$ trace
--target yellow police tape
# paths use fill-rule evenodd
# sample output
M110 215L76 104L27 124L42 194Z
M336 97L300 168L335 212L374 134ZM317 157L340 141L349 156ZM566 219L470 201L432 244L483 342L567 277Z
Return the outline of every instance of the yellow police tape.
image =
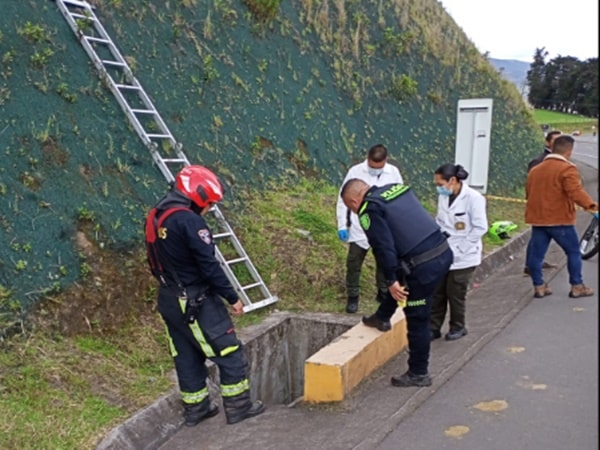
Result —
M512 198L508 197L497 196L486 194L485 196L487 199L504 201L520 203L527 203L527 200L525 199ZM580 207L579 205L575 205L576 209L579 210L584 210L585 212L585 208Z
M496 196L487 194L485 197L488 199L506 201L520 203L526 203L526 200L524 199L512 198L508 197Z

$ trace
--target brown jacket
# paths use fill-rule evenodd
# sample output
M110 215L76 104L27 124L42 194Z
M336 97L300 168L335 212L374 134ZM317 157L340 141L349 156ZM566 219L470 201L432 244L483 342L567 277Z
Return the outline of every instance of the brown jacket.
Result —
M574 225L576 221L575 203L586 209L597 210L598 206L588 194L584 191L578 170L575 165L561 155L555 154L550 154L539 164L531 169L527 177L526 190L527 201L525 215L526 223L536 226Z

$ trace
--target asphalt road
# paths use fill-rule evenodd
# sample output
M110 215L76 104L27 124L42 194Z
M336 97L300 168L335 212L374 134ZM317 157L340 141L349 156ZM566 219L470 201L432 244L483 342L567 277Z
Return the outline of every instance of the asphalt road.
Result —
M571 299L567 297L569 287L566 268L550 283L554 291L552 296L532 301L505 329L502 333L485 347L437 392L383 441L377 449L384 450L401 449L412 450L453 449L468 450L526 450L589 450L598 449L598 295L582 299ZM598 292L598 256L584 262L584 280Z
M578 161L586 164L597 169L598 169L598 136L584 135L584 136L575 137L576 141L573 152L573 158Z

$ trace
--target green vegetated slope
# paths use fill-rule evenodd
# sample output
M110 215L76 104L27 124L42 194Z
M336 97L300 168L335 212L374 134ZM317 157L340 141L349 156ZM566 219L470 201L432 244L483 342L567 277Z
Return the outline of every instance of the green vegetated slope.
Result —
M191 161L213 167L227 187L226 210L241 212L240 192L257 191L309 177L338 185L350 165L362 159L369 146L382 141L389 149L405 178L422 196L430 191L431 173L439 164L453 160L457 100L461 98L494 98L489 191L497 195L509 194L522 186L527 160L539 150L542 136L513 86L502 80L435 0L283 0L274 19L257 21L242 0L96 0L96 12ZM2 158L0 173L0 222L5 244L0 249L0 296L4 309L26 310L40 295L62 289L89 269L76 240L78 230L85 229L88 239L97 239L99 245L125 249L140 246L144 212L165 190L166 184L110 92L104 87L85 52L52 1L4 0L0 23L0 139Z

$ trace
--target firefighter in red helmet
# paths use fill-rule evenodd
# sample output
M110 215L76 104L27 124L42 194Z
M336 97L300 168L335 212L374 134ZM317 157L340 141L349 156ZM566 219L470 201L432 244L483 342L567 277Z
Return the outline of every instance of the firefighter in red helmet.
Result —
M233 315L243 315L243 305L216 258L212 234L203 217L211 207L223 198L223 190L220 181L212 171L202 166L193 165L186 167L177 174L174 186L156 205L149 213L146 222L146 241L148 260L153 274L160 282L158 294L158 309L167 327L171 353L173 357L184 408L184 424L190 427L218 413L218 407L210 402L208 393L206 359L210 359L219 366L220 385L227 422L233 424L263 412L266 408L261 401L252 401L250 397L247 362L241 343L238 339L223 299L229 303Z

